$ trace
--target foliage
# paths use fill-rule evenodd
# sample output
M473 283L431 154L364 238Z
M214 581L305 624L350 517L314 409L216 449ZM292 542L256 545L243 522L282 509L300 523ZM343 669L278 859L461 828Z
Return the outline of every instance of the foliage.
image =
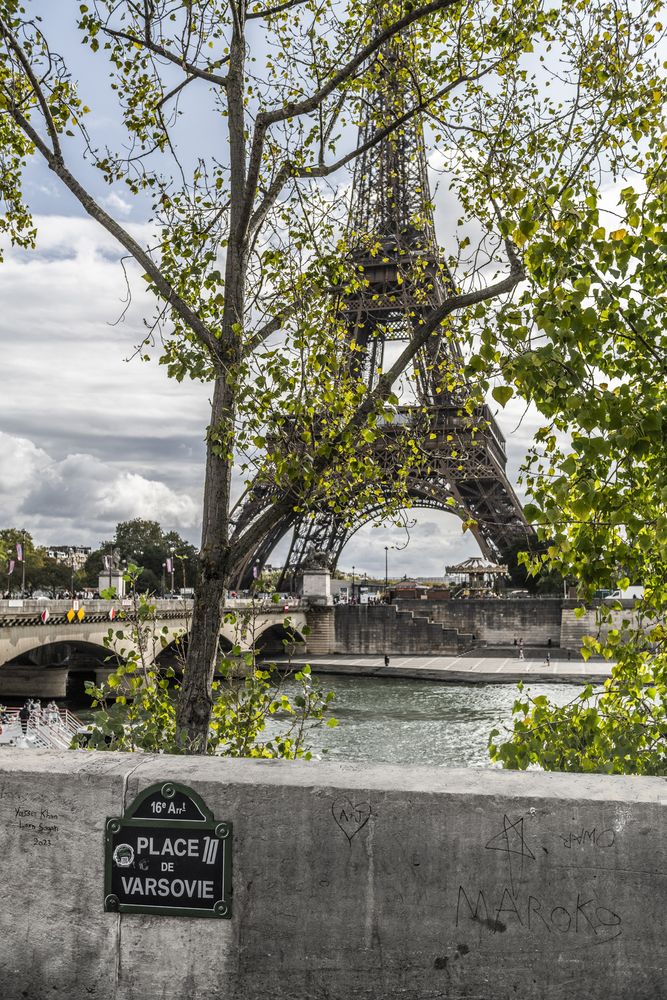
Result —
M44 591L53 598L60 592L70 592L73 577L71 565L48 556L48 547L35 545L30 533L17 528L0 529L0 587L4 588L6 582L10 593L20 593L24 568L17 558L16 543L22 544L25 563L25 587L28 594L38 591ZM75 589L81 585L83 577L81 573L74 572ZM12 575L8 574L9 563L13 560L15 564ZM2 574L7 574L6 578L2 579Z
M626 236L606 240L596 219L595 177L642 169L640 145L661 126L662 87L656 48L663 31L658 0L542 3L538 0L436 0L432 3L307 0L264 6L260 3L89 0L78 7L82 42L106 65L118 115L118 153L106 122L100 131L63 59L48 46L49 24L32 20L29 4L0 0L0 184L4 230L19 246L32 246L34 232L21 181L28 158L39 157L86 211L132 256L157 304L139 353L148 357L156 344L170 376L212 381L202 538L188 663L179 704L179 727L206 742L222 592L289 518L324 508L349 521L366 510L390 517L409 501L408 479L426 458L417 436L405 433L396 417L401 400L426 378L435 397L462 399L457 343L476 346L465 373L469 390L493 387L494 399L503 406L516 388L551 416L560 405L576 420L567 398L579 399L595 365L597 328L585 297L604 299L605 268L630 270L616 254ZM441 267L446 294L413 330L410 341L366 388L367 352L347 338L346 301L367 287L358 252L371 261L385 252L377 233L346 231L347 191L355 156L385 140L397 144L414 124L426 125L432 163L441 165L449 198L444 215L462 220ZM149 209L154 231L144 241L108 213L97 191L100 181L123 184ZM428 259L405 264L397 260L397 283L420 277L425 298L430 278ZM237 509L230 502L237 468L252 487ZM189 114L202 115L195 149L181 126ZM404 221L405 232L421 233L429 224L420 212ZM355 145L356 125L372 118L367 144ZM602 392L613 408L623 399L610 382ZM526 277L525 293L505 308L499 308ZM460 405L472 415L477 401L471 393ZM612 329L614 309L608 308L601 333ZM453 350L433 351L437 337ZM260 49L252 41L259 27L264 41ZM583 464L596 461L582 444ZM597 257L601 281L589 272ZM559 355L571 349L571 370ZM375 447L384 434L389 448Z
M598 588L623 590L631 583L644 584L645 594L635 613L649 635L633 619L601 636L586 637L583 652L617 660L603 693L587 689L565 709L540 700L520 702L510 740L500 745L494 736L492 755L510 767L536 763L548 768L666 774L665 748L667 700L665 615L667 610L667 262L667 207L666 136L645 143L636 156L645 178L642 185L621 187L612 223L592 186L585 199L567 204L553 215L551 227L527 257L532 288L500 316L492 334L503 342L506 357L502 374L548 418L526 465L525 476L533 501L526 511L548 541L542 555L527 564L535 571L545 567L578 579L583 600ZM663 90L656 84L651 100L661 104ZM642 123L638 123L637 140L642 138Z
M525 543L518 542L503 556L508 566L510 582L512 587L525 589L534 594L562 596L564 588L564 580L558 571L544 564L526 565L524 561ZM533 558L537 557L548 548L548 541L535 546L532 553Z
M182 655L185 633L174 634L167 625L160 626L156 616L156 607L147 595L136 592L136 586L141 578L141 568L131 563L124 577L131 590L131 607L122 609L118 621L119 627L110 628L104 642L113 659L122 661L102 685L87 683L86 688L97 711L84 745L99 750L187 753L191 750L176 726L176 698L179 687L174 666L160 667L155 656L173 644ZM255 616L252 609L243 620L234 615L227 615L227 623L238 626L239 639L252 638L253 644L249 650L237 645L218 662L218 677L213 684L213 701L207 753L221 756L297 759L310 759L309 739L315 726L323 722L334 693L324 693L315 682L308 666L287 675L279 673L275 664L258 664L253 632ZM280 732L265 736L266 723L274 717L285 721ZM288 695L284 688L288 676L296 683L297 691ZM330 716L324 724L335 727L337 721ZM285 619L285 627L289 630L289 619Z
M15 560L14 574L18 571L20 579L20 564L17 560L17 543L23 546L24 557L32 564L36 556L36 549L30 533L17 528L6 528L0 530L0 565L2 572L6 574L10 560Z
M548 770L620 774L667 775L667 654L646 648L643 639L616 647L617 660L612 669L612 674L600 690L588 685L565 706L553 705L545 695L533 697L519 684L520 695L513 707L514 722L510 738L502 742L500 730L492 730L489 743L491 758L506 767L524 769L532 764ZM585 648L604 654L609 648L591 637Z
M166 570L166 562L169 557L174 559L174 591L184 587L192 587L196 578L197 553L195 547L184 539L175 531L164 532L159 522L139 518L117 523L113 540L102 542L99 549L91 553L86 563L85 569L88 584L97 587L99 576L104 566L104 558L114 549L119 549L122 560L143 567L138 586L153 593L160 593L171 588L171 576Z

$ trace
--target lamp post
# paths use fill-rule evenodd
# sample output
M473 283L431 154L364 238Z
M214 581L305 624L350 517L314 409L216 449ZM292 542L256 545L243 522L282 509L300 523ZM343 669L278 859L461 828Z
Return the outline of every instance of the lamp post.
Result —
M355 567L353 564L352 569L352 602L354 602L354 598L355 578Z
M171 582L170 589L173 597L174 591L174 559L175 549L172 547L170 551L171 560L170 558L171 576Z
M74 584L75 562L75 555L73 551L71 553L71 596L74 600Z
M385 593L388 588L388 546L385 546Z
M166 575L166 563L162 561L162 571L161 592L161 596L163 600L165 597Z
M26 531L24 528L22 531L22 561L21 559L22 567L22 597L25 596L25 576L26 554Z

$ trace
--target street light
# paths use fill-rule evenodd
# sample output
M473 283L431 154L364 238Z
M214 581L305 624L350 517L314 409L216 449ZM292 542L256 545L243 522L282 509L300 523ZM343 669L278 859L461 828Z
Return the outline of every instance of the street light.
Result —
M385 546L385 593L388 588L388 546Z
M352 602L354 602L354 598L355 578L355 567L353 564L352 569Z
M170 549L171 560L170 558L171 576L171 593L173 597L174 591L174 572L175 568L174 563L174 558L175 550L172 546Z
M26 535L27 533L25 529L22 529L22 549L21 547L22 557L21 561L22 565L22 597L26 596L25 595L25 576L26 554Z

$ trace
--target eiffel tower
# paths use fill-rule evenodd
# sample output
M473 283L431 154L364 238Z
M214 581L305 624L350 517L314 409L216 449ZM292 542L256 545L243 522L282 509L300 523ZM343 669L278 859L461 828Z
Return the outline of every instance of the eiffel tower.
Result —
M417 116L373 145L373 138L415 104L416 96L400 69L401 51L397 44L387 43L376 61L377 85L364 103L370 110L359 130L358 147L368 147L355 162L347 238L364 287L340 300L349 336L358 349L352 353L356 375L363 378L371 390L383 366L386 345L394 341L409 341L426 317L454 292L454 284L438 246L430 197L423 129ZM412 505L456 512L467 521L484 557L500 562L521 544L529 547L535 537L506 473L505 440L487 404L466 413L465 404L470 392L459 380L456 389L442 390L443 370L459 371L464 357L451 328L432 335L415 360L415 403L399 408L397 424L410 427L429 456L428 468L418 468L408 477L407 492ZM316 511L312 517L298 514L276 523L240 570L235 586L248 586L276 545L290 530L294 532L278 589L293 587L301 566L313 552L326 553L330 567L334 569L345 545L362 524L382 519L382 502L357 512L352 522L328 510ZM258 484L250 489L237 519L237 530L250 523L268 498L269 489ZM387 447L396 431L389 428L377 447Z

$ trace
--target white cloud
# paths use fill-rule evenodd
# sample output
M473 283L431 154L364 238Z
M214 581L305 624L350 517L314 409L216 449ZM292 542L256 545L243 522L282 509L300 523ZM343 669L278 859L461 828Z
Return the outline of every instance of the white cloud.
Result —
M127 218L131 213L133 205L116 192L113 191L109 194L101 199L101 203L113 214L119 215L123 218Z
M0 490L5 526L21 526L32 532L39 542L77 542L95 544L103 537L110 537L117 522L139 517L157 520L166 528L192 535L200 519L199 503L192 495L171 489L163 482L126 471L87 454L71 454L61 461L55 460L28 440L0 432Z

